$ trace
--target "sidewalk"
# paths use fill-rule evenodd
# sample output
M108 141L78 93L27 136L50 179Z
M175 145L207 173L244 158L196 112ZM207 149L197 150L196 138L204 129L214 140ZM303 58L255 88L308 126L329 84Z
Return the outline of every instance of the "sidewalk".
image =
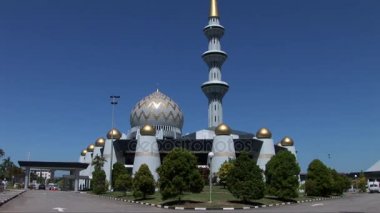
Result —
M1 206L11 200L23 193L26 191L24 190L7 190L0 193L0 206Z

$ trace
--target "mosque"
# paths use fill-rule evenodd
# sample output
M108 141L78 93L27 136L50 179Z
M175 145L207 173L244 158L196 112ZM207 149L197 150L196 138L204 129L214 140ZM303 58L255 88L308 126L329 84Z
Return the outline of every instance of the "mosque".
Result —
M288 150L296 156L296 151L293 140L288 135L275 145L271 131L267 128L261 128L255 134L247 132L235 130L223 122L223 108L222 101L229 89L228 83L222 80L221 68L227 57L227 53L222 50L220 41L224 34L224 28L220 23L217 0L210 0L211 5L208 23L203 30L208 40L208 50L201 55L209 70L208 80L202 84L201 88L208 100L208 127L189 134L183 135L182 130L184 123L184 114L178 104L165 94L158 90L142 99L135 105L130 114L130 130L124 133L113 127L109 132L106 138L101 137L82 151L78 161L89 164L96 155L102 155L105 159L104 169L108 182L111 178L111 166L117 162L123 162L126 167L131 169L133 175L143 163L147 164L155 179L158 179L157 169L167 154L173 149L177 147L189 150L198 158L198 168L209 169L212 174L216 174L224 162L235 158L243 151L249 152L261 169L265 170L266 163L280 150ZM90 164L87 169L81 172L80 177L91 177L93 168ZM79 184L88 186L88 180L83 179Z

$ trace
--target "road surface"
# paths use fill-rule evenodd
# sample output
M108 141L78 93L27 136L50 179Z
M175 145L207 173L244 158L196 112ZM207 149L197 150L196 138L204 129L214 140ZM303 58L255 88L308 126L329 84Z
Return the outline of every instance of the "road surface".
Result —
M48 212L146 212L178 212L178 210L170 210L136 204L132 204L124 202L106 199L90 195L72 192L50 191L43 191L33 190L25 193L0 207L0 212L39 212L43 213ZM327 213L335 212L340 213L357 212L380 212L380 194L349 194L341 199L337 199L313 202L309 203L295 204L284 206L245 210L235 210L234 213L261 212L329 212ZM225 211L210 211L213 212L227 212ZM185 212L194 212L192 211L186 210Z

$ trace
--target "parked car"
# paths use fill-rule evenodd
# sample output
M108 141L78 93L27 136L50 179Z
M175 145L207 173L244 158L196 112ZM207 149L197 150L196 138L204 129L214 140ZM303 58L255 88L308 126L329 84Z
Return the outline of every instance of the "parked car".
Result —
M29 184L28 187L30 189L36 189L36 185L34 184Z
M51 190L55 191L59 190L58 185L56 184L50 183L49 186L49 190Z
M40 184L38 187L39 190L45 190L46 188L44 184Z
M374 193L375 192L380 193L380 189L379 182L375 181L377 182L369 182L369 186L368 188L370 193Z

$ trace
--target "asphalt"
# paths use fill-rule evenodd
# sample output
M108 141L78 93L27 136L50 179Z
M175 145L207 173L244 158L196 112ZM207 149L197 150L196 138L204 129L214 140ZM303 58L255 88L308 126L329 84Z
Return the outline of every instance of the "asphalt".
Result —
M13 199L26 191L22 190L5 190L0 193L0 206L1 206Z
M43 213L48 212L147 212L163 212L163 209L156 208L137 204L132 204L113 200L109 200L90 195L73 192L41 190L31 190L24 193L0 207L0 212L39 212Z
M167 211L176 212L182 210L173 210L148 206L144 205L103 198L91 195L72 192L52 191L45 191L32 190L22 194L0 207L0 212L81 212L169 212ZM254 209L242 210L235 210L234 213L259 212L312 212L335 212L339 213L356 212L380 212L380 207L379 202L380 198L380 194L346 194L342 199L320 200L312 202ZM225 212L227 211L217 210L211 212ZM185 212L194 212L189 210L185 210Z

